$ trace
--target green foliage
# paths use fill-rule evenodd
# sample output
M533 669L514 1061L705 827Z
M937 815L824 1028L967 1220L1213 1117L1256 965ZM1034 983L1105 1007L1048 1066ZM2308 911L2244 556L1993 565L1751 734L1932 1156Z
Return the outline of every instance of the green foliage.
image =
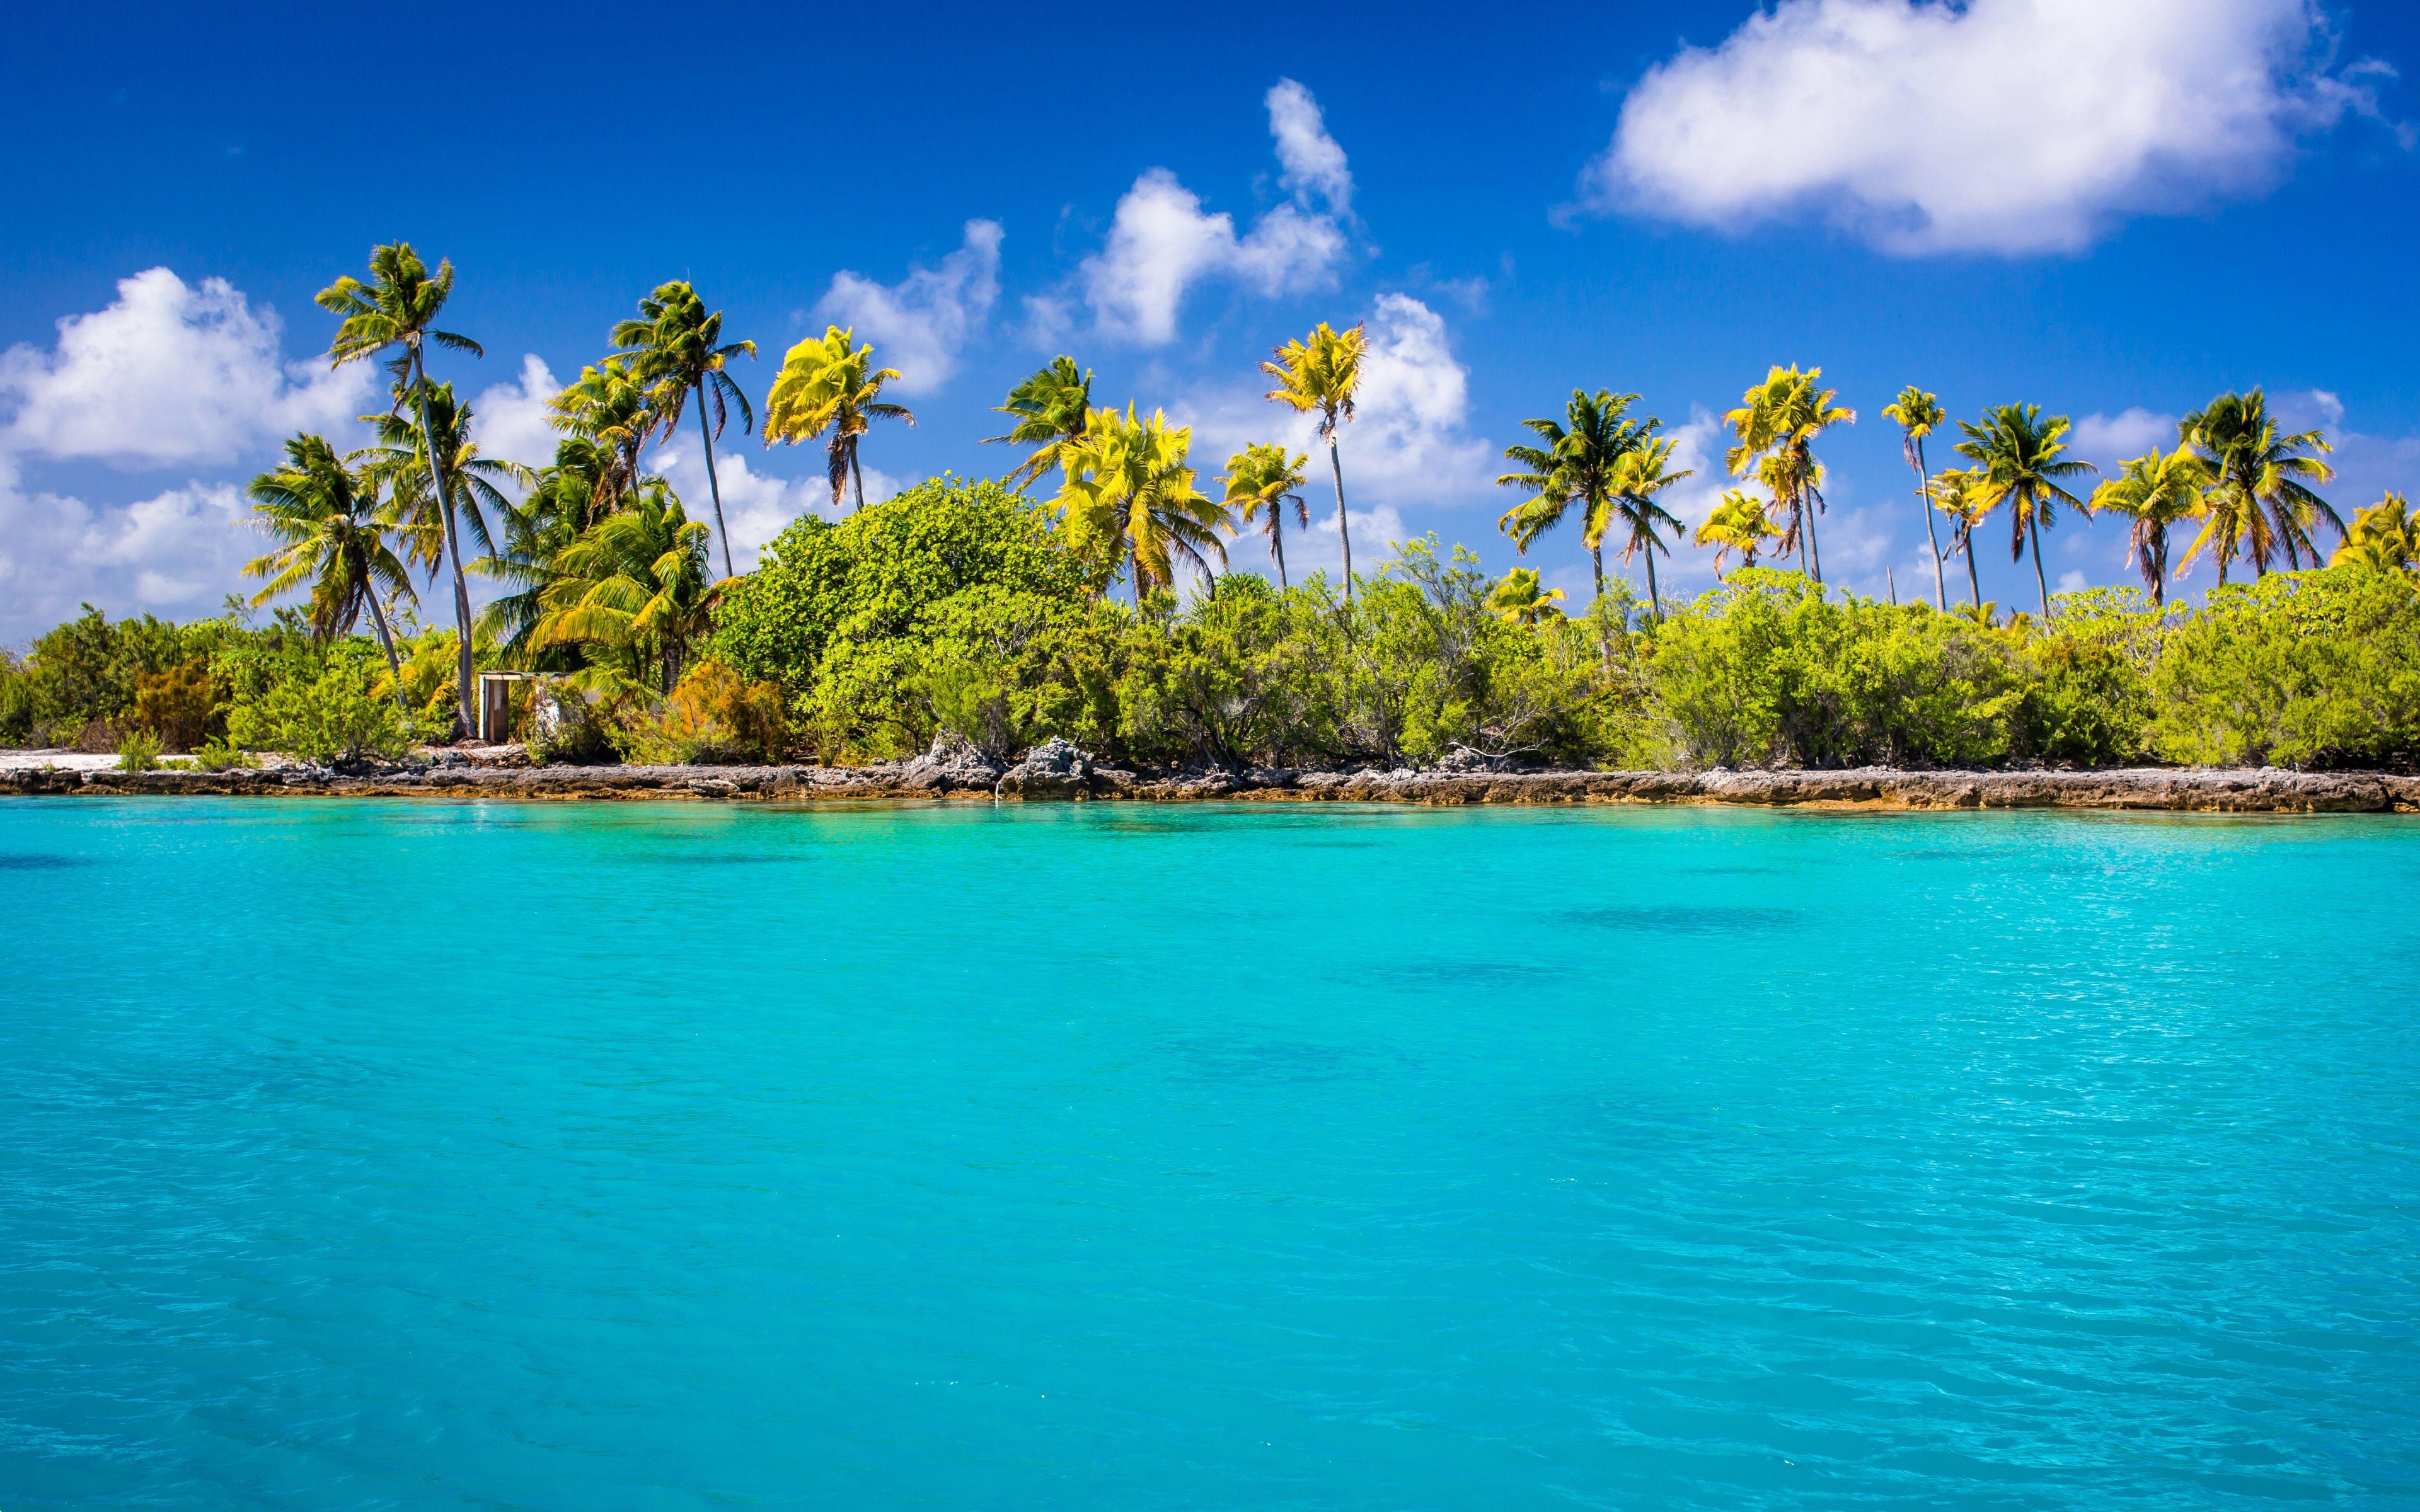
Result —
M126 734L119 743L117 749L117 769L122 772L136 773L157 770L160 764L161 741L157 734L146 730L136 730Z
M234 629L229 620L208 620L182 626L148 616L114 622L87 604L83 614L35 640L26 659L0 668L0 740L28 746L74 746L92 731L95 749L115 749L120 727L137 723L136 703L147 678L156 679L211 654Z
M2352 566L2275 575L2211 592L2207 609L2170 627L2151 678L2153 748L2169 761L2213 764L2370 765L2410 762L2420 750L2420 591L2406 578Z
M354 762L368 758L398 759L407 752L414 737L388 694L379 687L375 651L358 641L338 642L314 677L300 675L271 681L248 696L240 694L227 717L230 738L244 749L281 751L313 763Z
M224 736L206 741L194 754L194 764L199 770L211 773L256 767L259 763Z

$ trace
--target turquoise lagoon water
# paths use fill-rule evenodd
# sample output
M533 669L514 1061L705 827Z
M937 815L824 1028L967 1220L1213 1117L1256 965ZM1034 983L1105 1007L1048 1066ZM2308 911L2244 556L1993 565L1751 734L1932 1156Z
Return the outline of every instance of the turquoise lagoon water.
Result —
M1238 808L885 809L41 801L0 803L0 1508L2411 1508L2420 1486L2420 823L2039 815L1831 816L1704 810L1424 811Z

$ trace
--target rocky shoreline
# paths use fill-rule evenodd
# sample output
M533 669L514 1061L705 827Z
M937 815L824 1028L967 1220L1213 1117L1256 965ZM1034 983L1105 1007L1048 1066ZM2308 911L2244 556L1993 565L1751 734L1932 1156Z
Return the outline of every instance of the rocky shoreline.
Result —
M1668 772L1410 770L1338 772L1259 770L1155 775L1098 766L1074 748L1055 741L1011 766L965 749L937 751L912 761L858 766L505 766L453 759L358 774L297 765L263 770L119 772L23 767L0 772L0 795L244 795L477 798L534 801L667 799L796 802L896 799L1357 802L1449 806L1484 804L1697 803L1891 810L2024 809L2055 808L2244 813L2420 812L2420 777L2371 772L2304 773L2280 769L2139 768L2073 771L1909 771L1891 769Z

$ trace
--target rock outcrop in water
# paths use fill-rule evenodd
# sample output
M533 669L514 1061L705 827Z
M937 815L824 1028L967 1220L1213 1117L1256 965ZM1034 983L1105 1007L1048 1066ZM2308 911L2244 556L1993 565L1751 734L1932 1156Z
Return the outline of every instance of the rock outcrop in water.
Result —
M1373 802L1433 805L1699 802L1768 806L1916 810L2056 808L2258 813L2420 811L2420 777L2369 772L2306 773L2276 769L2135 768L2091 771L1913 772L1876 767L1832 771L1588 772L1361 771L1345 773L1265 770L1152 775L1099 766L1073 745L1054 740L1008 767L968 747L939 744L915 761L850 767L427 765L356 776L314 769L125 772L23 769L0 771L0 795L211 795L319 796L434 796L534 800L669 798L792 801L907 798L1062 800Z

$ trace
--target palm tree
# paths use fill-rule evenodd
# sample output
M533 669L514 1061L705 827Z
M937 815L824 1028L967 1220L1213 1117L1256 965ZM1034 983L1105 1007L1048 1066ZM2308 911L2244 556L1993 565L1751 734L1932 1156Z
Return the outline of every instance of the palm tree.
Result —
M2214 506L2212 524L2226 520L2226 532L2255 562L2257 573L2266 574L2272 555L2281 549L2289 567L2299 567L2305 553L2316 566L2322 556L2309 536L2310 528L2322 517L2344 534L2343 521L2302 480L2324 484L2334 477L2333 470L2310 454L2333 451L2319 430L2283 436L2266 409L2264 393L2257 388L2246 393L2224 393L2180 423L2180 440L2200 453L2211 474L2210 491L2213 506L2225 503L2224 515ZM2229 555L2220 555L2222 580Z
M1175 562L1182 560L1208 578L1212 555L1223 568L1227 558L1216 532L1235 528L1226 506L1197 490L1195 471L1186 464L1191 438L1190 427L1170 426L1161 411L1139 420L1131 404L1124 414L1107 409L1092 411L1084 439L1063 454L1064 484L1050 504L1059 511L1069 544L1090 560L1128 562L1138 610L1153 589L1173 587Z
M1926 485L1929 473L1924 452L1925 440L1947 418L1935 394L1908 384L1883 411L1885 417L1900 424L1903 431L1903 455L1916 475L1916 495L1926 522L1936 582L1936 609L1947 612L1943 561Z
M436 494L442 501L453 498L427 427L428 385L424 350L429 343L481 358L481 346L468 337L434 326L453 288L455 272L444 259L432 275L409 243L399 242L373 248L367 283L346 275L318 293L316 302L342 318L330 348L331 367L393 351L387 365L396 381L398 412L407 395L418 401L425 453L440 474ZM444 517L444 548L452 563L458 642L457 665L457 737L473 730L472 614L461 549L450 512Z
M1543 590L1538 569L1516 566L1491 587L1484 606L1510 623L1532 627L1550 616L1560 617L1559 604L1566 596L1562 589Z
M1300 527L1308 529L1308 504L1301 491L1305 484L1306 454L1289 454L1281 444L1252 444L1229 458L1227 473L1219 480L1225 485L1225 501L1246 524L1261 519L1280 578L1281 590L1289 587L1282 548L1282 518L1291 510Z
M756 358L753 341L721 344L722 312L707 313L702 300L685 280L663 283L638 303L640 318L617 323L610 338L632 363L636 378L650 386L650 406L666 439L672 436L692 393L696 397L706 468L727 577L735 576L720 493L713 442L725 426L729 408L737 405L746 429L753 430L753 412L744 393L725 369L739 355Z
M558 551L550 566L555 577L542 594L542 612L532 640L536 648L575 645L595 648L615 658L620 664L592 662L590 683L607 685L609 692L642 683L652 671L659 692L669 694L678 682L690 651L708 631L713 596L706 579L707 527L689 520L677 498L658 479L644 487L629 507L611 513Z
M250 602L256 607L307 580L310 584L309 615L314 636L323 643L350 631L365 607L390 667L392 687L399 711L406 708L399 660L380 600L380 590L397 598L414 598L406 566L388 545L376 476L348 469L322 437L305 434L286 441L286 465L256 476L248 486L257 522L285 546L244 565L243 576L271 579Z
M1693 474L1692 470L1668 471L1677 444L1672 440L1643 434L1639 443L1616 460L1613 514L1627 528L1628 539L1621 554L1625 565L1635 552L1644 551L1652 615L1659 620L1662 614L1653 557L1658 550L1669 554L1662 533L1668 529L1677 535L1683 528L1683 523L1656 501L1656 496Z
M616 467L612 454L590 440L568 435L557 442L555 461L541 471L520 504L508 504L502 513L502 539L489 556L473 567L515 585L514 590L492 600L480 611L480 625L498 640L502 652L516 665L566 671L578 664L561 646L544 653L535 644L537 628L544 616L544 591L558 579L553 565L563 548L613 512L614 497L606 480Z
M764 440L768 446L777 440L793 443L830 434L828 472L835 506L840 502L845 485L854 478L857 511L865 506L861 470L858 458L860 440L876 420L896 419L913 426L915 417L905 408L880 399L883 385L901 377L896 369L871 367L872 345L853 346L853 331L830 325L822 338L803 340L788 350L768 397Z
M1746 477L1753 467L1785 520L1781 551L1799 553L1801 568L1821 583L1820 548L1815 540L1814 515L1824 506L1821 488L1823 471L1811 453L1814 440L1831 424L1855 422L1854 411L1835 405L1836 391L1818 389L1823 369L1772 366L1764 382L1745 392L1742 406L1723 417L1739 440L1726 454L1726 465L1734 476Z
M1989 496L1978 470L1947 469L1928 484L1928 497L1932 506L1953 519L1952 553L1964 555L1970 576L1970 593L1974 608L1980 613L1979 581L1973 548L1973 534L1976 528L2000 501Z
M2168 573L2168 531L2178 521L2198 514L2203 509L2203 491L2211 480L2206 465L2187 447L2181 445L2167 455L2156 450L2125 463L2121 476L2102 482L2090 496L2093 508L2112 510L2128 516L2133 521L2130 534L2130 552L2157 608L2164 606L2164 585Z
M1316 434L1327 443L1337 501L1346 604L1352 604L1354 579L1351 563L1348 522L1342 485L1338 425L1353 420L1365 347L1364 330L1358 325L1339 333L1323 321L1304 338L1276 348L1273 360L1262 362L1261 370L1279 384L1264 396L1299 412L1319 414Z
M644 448L659 422L647 386L640 381L629 362L610 357L597 364L584 367L579 377L550 400L548 407L554 425L573 437L593 443L603 465L597 476L599 499L608 512L634 499L644 483L642 457Z
M2356 564L2385 572L2409 572L2420 570L2420 519L2401 494L2389 491L2378 504L2358 510L2345 540L2330 559L2330 566Z
M1036 478L1059 463L1065 450L1083 437L1091 410L1092 371L1079 371L1072 358L1063 354L1018 383L997 411L1016 417L1011 431L1001 436L984 439L985 443L1003 442L1031 445L1038 448L1008 476L1020 493Z
M1961 429L1968 439L1956 446L1957 453L1978 464L1981 488L1992 505L2007 500L2012 505L2012 562L2022 560L2030 542L2044 619L2051 617L2039 538L2040 530L2055 525L2055 506L2062 502L2090 515L2091 505L2062 486L2057 480L2097 471L2086 462L2063 459L2071 421L2065 416L2042 417L2038 405L2013 404L1988 409L1981 425L1961 421Z
M394 413L370 417L378 443L356 454L367 472L389 486L389 515L407 544L406 558L421 563L433 579L441 565L440 546L467 534L474 540L484 559L495 550L488 518L504 515L510 508L499 484L530 486L538 475L520 463L485 456L473 438L473 408L458 400L451 382L433 386L423 395L419 426ZM430 440L447 493L439 495L423 457Z
M1565 422L1539 416L1522 421L1545 445L1516 444L1505 449L1504 457L1527 471L1498 475L1497 486L1525 489L1532 496L1499 517L1499 529L1512 538L1520 553L1577 509L1584 545L1591 556L1594 590L1600 598L1606 590L1601 548L1616 515L1616 501L1624 486L1619 464L1652 433L1656 421L1629 419L1628 409L1640 396L1600 390L1593 396L1576 388L1567 404Z
M1744 566L1753 567L1765 541L1781 536L1782 532L1771 521L1767 501L1737 489L1727 490L1693 536L1694 544L1717 548L1714 569L1719 579L1728 556L1735 549L1742 554Z

